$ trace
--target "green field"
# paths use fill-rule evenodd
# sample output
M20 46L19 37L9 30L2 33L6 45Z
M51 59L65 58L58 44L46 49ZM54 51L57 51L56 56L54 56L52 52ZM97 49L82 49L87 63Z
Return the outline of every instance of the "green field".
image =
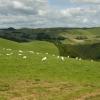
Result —
M91 60L78 60L74 58L71 58L65 57L63 61L60 55L59 57L59 52L57 48L54 44L48 42L42 41L34 41L27 43L19 43L3 39L0 39L0 100L100 100L100 62L96 62ZM47 60L43 61L41 59L47 56ZM25 55L26 59L23 58ZM34 51L33 53L29 51ZM23 52L18 52L21 51Z
M14 41L16 41L17 42L12 43L11 49L12 48L17 49L21 47L24 50L28 49L26 50L34 49L34 51L42 52L43 53L47 52L56 54L60 54L62 56L71 56L69 57L74 58L78 57L83 59L87 59L100 60L100 27L86 28L46 28L30 29L26 28L16 29L11 27L11 28L4 29L0 29L0 37L6 39ZM10 42L9 41L7 45L6 43L6 47L9 47ZM14 44L18 44L18 45L17 46L13 46ZM3 43L0 44L3 45ZM21 44L19 45L18 42L19 43ZM3 41L2 39L1 42Z

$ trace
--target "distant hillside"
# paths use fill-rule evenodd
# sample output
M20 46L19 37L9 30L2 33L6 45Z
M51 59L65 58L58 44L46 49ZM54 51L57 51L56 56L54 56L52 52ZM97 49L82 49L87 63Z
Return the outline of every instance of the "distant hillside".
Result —
M19 29L15 29L11 27L7 29L0 29L0 37L6 39L14 41L21 43L31 44L31 47L36 45L31 43L33 41L39 41L39 43L41 43L40 41L44 41L52 44L57 48L61 56L69 56L73 58L78 57L85 59L96 59L96 60L100 59L100 29L99 27L89 28L46 28L40 29L42 28L34 29L25 28ZM44 46L46 45L41 45ZM46 46L48 47L47 44Z
M100 37L100 28L52 28L36 29L30 29L26 28L20 29L9 28L7 29L0 29L0 37L7 39L8 39L19 42L25 42L35 40L63 40L70 37L70 36L73 37L71 36L78 38L76 37L81 35L82 38L82 35L84 39L84 37L87 38L88 38L88 36L96 35L96 37Z
M58 30L50 29L30 29L24 28L26 29L19 29L9 28L7 29L1 29L0 32L0 37L2 38L11 40L19 42L29 42L35 40L48 40L49 41L58 39L56 40L64 40L64 37L63 37L58 34L60 32Z

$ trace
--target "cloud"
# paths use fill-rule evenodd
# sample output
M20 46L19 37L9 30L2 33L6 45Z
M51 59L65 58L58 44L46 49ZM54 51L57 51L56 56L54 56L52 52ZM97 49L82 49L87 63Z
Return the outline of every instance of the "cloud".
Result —
M96 4L100 4L100 0L71 0L72 2L83 3Z
M46 0L43 0L42 2L38 0L13 0L15 1L9 0L0 0L0 15L1 13L4 14L10 14L8 15L12 14L10 15L14 14L12 15L17 14L15 15L20 14L20 15L23 14L31 14L32 15L38 13L38 10L43 9L44 9L46 5L45 6Z
M19 27L22 25L24 28L25 26L28 27L32 25L34 27L36 23L36 25L36 27L38 22L39 24L39 20L40 22L41 23L40 19L41 20L42 19L41 16L44 16L42 15L46 14L45 8L46 10L47 8L47 0L0 0L0 26L3 27L10 26L10 25L14 26ZM38 20L37 19L38 17Z
M24 27L34 27L32 28L41 27L76 27L95 26L99 26L100 24L99 17L100 19L100 9L99 0L55 0L55 6L49 5L51 4L47 1L49 0L0 0L0 27L11 27L9 26L15 27L19 27L17 28ZM60 4L62 1L62 5L63 4L68 6L64 6L64 9ZM57 6L56 8L56 4L57 2ZM92 7L91 5L92 3ZM69 2L66 2L67 1Z

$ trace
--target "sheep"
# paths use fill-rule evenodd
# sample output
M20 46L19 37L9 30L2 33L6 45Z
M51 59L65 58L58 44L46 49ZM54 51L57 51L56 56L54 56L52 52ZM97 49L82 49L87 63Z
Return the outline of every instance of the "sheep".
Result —
M10 56L12 54L7 54L5 55Z
M61 57L61 60L64 61L64 57Z
M7 49L5 50L11 51L13 49Z
M67 58L70 58L68 55Z
M54 54L51 56L56 56Z
M27 57L28 56L23 56L23 59L26 59Z
M23 54L18 54L20 56Z
M41 53L38 52L35 54L39 55Z
M91 63L92 62L95 60L91 59Z
M2 49L5 50L5 48Z
M61 56L57 56L57 59L61 58L59 57Z
M23 51L21 50L18 51L21 53L23 53Z
M8 53L10 54L5 54L8 56L12 55L14 53Z
M79 62L80 61L83 59L79 58Z
M34 53L34 51L27 51L30 53Z
M47 54L48 56L48 53L44 53Z
M74 59L78 60L78 57L77 57Z
M15 53L10 53L12 55Z
M47 59L47 57L43 57L42 60L42 61L46 61Z

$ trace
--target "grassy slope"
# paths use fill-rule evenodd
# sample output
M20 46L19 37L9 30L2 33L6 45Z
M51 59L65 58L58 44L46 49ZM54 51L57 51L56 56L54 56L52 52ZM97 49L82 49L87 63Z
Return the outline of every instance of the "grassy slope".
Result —
M54 44L48 42L42 41L34 41L29 43L25 42L27 43L19 43L4 39L0 39L0 48L10 48L16 50L20 49L23 50L32 50L38 52L44 53L47 52L51 54L57 54L58 56L59 52L57 48L56 48Z
M81 29L77 28L79 29L69 29L65 31L60 33L61 35L66 37L67 38L63 41L61 42L65 45L60 46L62 45L58 46L59 49L60 47L60 54L66 56L66 55L70 55L72 57L77 57L77 56L82 58L85 59L90 59L88 58L98 60L100 57L100 52L99 54L100 50L100 43L99 45L100 41L100 36L99 31L100 33L100 28L89 28L87 29L83 28L85 29L79 28ZM82 37L86 37L86 39L77 39L78 36ZM61 49L61 47L62 47L64 48Z
M0 100L25 100L35 100L33 99L40 100L77 100L77 98L82 98L85 94L95 92L97 89L99 92L97 93L100 93L99 89L100 89L100 64L99 62L95 62L85 61L84 60L80 61L76 61L75 59L71 59L65 58L65 62L55 56L53 56L49 53L51 53L56 49L50 49L51 47L48 47L49 56L44 53L45 51L39 55L35 54L37 53L31 54L27 52L30 48L35 51L36 50L38 51L39 49L43 50L48 45L48 42L46 46L46 42L44 48L42 49L42 45L40 41L38 44L38 42L26 44L20 44L6 40L0 39L0 51L3 55L0 56ZM23 56L26 55L28 59L22 59L22 56L18 56L18 49L23 49L24 51ZM43 62L42 63L41 59L46 56L48 57L47 61ZM14 49L11 51L3 50L1 49L5 47L6 48L10 48ZM6 54L11 52L15 53L14 54L10 56L6 56ZM34 44L36 46L30 46ZM43 44L44 46L44 41ZM40 44L40 49L39 47ZM52 52L50 51L53 50Z
M78 36L85 36L88 38L83 42L87 43L91 43L92 42L93 43L98 42L96 36L98 36L99 40L100 43L100 28L91 28L85 29L81 28L79 29L67 29L66 31L62 31L60 34L72 40ZM77 42L74 41L72 42L76 44ZM66 43L67 45L67 42ZM69 41L69 43L70 43L70 42ZM82 42L80 42L80 43L81 43ZM78 43L79 43L79 42L78 42Z
M100 28L98 27L96 28L85 28L87 29L83 28L73 29L69 29L66 31L70 34L83 35L100 35L99 32L100 34Z

